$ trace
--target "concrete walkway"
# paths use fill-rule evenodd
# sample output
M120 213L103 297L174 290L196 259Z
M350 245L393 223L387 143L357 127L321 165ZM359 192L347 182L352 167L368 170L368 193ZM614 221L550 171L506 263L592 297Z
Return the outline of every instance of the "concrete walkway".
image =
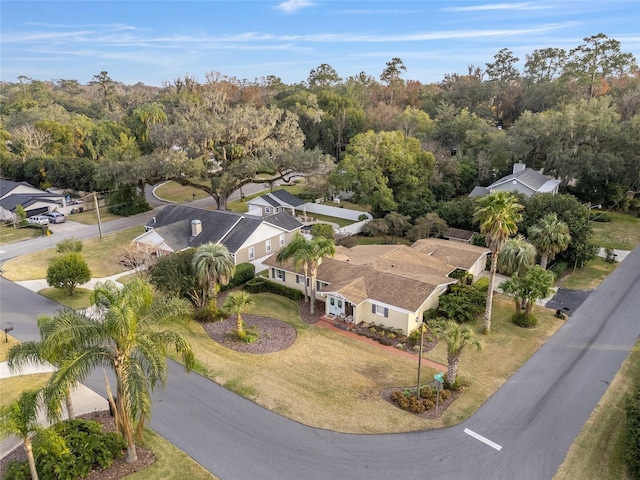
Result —
M93 290L97 283L103 283L109 280L116 282L119 278L133 273L137 273L139 268L119 273L111 276L100 278L93 278L88 282L77 287L84 288L89 290ZM36 280L16 281L15 283L24 287L36 293L45 288L50 288L45 278Z

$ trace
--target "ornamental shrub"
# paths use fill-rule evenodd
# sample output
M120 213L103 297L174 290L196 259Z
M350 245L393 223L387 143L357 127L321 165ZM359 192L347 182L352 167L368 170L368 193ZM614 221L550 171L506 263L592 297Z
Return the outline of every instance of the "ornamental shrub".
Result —
M58 423L50 428L56 432L64 441L68 450L65 454L54 454L47 451L45 444L36 440L34 444L34 452L39 478L43 480L73 480L86 477L95 468L107 468L112 464L114 459L122 456L127 444L121 435L115 432L103 433L101 423L80 419L76 419ZM31 478L27 462L11 462L5 474L4 479L11 480L27 480Z
M249 262L237 264L234 276L228 284L221 289L222 291L230 289L245 284L251 280L255 277L255 266Z
M636 480L640 479L640 388L637 388L635 393L628 398L626 406L625 453L625 459L628 469L629 474Z
M60 241L56 245L56 252L60 253L75 252L81 252L83 248L82 241L73 237Z
M523 312L519 312L514 314L512 318L512 323L520 327L525 328L534 328L537 324L537 319L534 315Z
M298 290L261 278L256 277L245 284L245 290L250 293L257 293L266 292L280 295L295 301L303 299L304 293Z

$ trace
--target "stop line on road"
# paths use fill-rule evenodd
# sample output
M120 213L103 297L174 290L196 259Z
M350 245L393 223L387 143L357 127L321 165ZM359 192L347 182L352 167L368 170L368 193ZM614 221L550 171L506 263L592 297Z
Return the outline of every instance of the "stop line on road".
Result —
M474 438L499 451L502 449L502 446L473 431L465 427L464 432Z

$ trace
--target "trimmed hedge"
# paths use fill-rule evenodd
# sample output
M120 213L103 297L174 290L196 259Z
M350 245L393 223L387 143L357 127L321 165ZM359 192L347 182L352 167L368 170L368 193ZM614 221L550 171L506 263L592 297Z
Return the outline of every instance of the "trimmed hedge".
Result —
M246 263L237 264L234 276L228 284L222 288L223 291L242 285L243 285L255 277L255 266L251 263L248 262Z
M300 300L304 298L304 293L300 291L262 278L256 277L245 284L245 290L251 293L259 293L266 292L280 295L293 300L296 301Z
M512 323L520 327L525 328L534 328L537 324L537 320L535 316L531 314L528 314L524 312L519 312L512 317Z

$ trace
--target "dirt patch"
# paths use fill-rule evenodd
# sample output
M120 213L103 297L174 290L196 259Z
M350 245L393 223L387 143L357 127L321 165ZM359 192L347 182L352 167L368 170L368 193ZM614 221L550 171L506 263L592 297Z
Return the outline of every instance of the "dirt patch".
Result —
M155 462L155 454L150 450L138 445L137 448L138 461L134 463L125 463L125 455L114 460L113 464L107 469L98 469L91 472L85 479L94 480L117 480L136 472L143 470ZM108 432L115 431L115 423L114 418L110 416L108 411L100 411L78 416L77 418L95 421L103 425L103 431ZM5 471L9 462L14 461L27 461L26 453L22 444L0 460L0 478L4 477Z

